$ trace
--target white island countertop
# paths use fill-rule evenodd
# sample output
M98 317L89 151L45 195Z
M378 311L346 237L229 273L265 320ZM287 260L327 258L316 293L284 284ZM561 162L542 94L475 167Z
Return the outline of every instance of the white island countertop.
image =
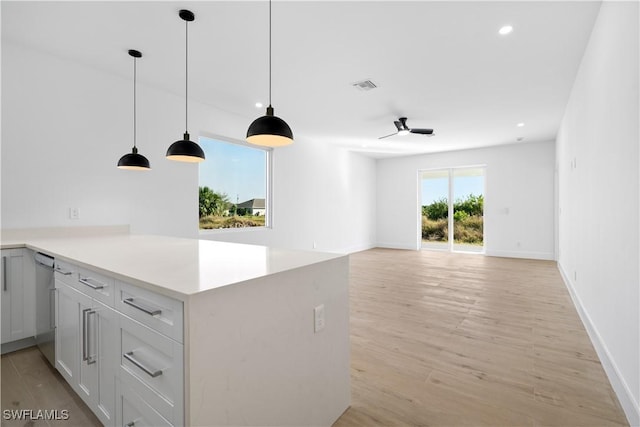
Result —
M119 234L111 236L64 237L44 238L32 237L3 239L2 248L25 247L52 255L56 258L90 268L99 270L116 278L185 301L189 296L214 289L337 258L345 255L306 251L285 250L261 246L192 239L156 236Z

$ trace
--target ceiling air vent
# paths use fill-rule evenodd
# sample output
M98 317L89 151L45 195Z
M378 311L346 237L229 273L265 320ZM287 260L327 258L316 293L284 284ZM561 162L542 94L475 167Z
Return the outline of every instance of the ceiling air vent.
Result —
M372 82L372 81L368 79L366 80L360 81L352 84L352 87L353 86L362 91L368 91L373 89L377 87L377 85Z

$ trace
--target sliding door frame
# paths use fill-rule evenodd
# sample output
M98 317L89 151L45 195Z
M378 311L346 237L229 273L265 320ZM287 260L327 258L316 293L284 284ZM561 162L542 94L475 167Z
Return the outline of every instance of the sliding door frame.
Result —
M486 188L487 164L479 164L477 165L470 165L451 167L437 168L419 169L417 172L418 186L418 192L417 196L418 200L418 207L417 211L418 219L417 246L420 250L425 249L437 251L442 251L466 253L475 253L484 254L486 251L486 237L484 223L484 212L486 209ZM484 200L483 207L483 244L481 252L472 252L468 251L454 250L454 202L455 204L454 195L455 191L454 186L455 171L463 170L466 169L483 169L483 196ZM423 248L422 233L422 210L423 202L422 198L423 188L422 189L423 179L422 175L426 172L444 172L446 171L448 175L448 228L447 249L429 248Z

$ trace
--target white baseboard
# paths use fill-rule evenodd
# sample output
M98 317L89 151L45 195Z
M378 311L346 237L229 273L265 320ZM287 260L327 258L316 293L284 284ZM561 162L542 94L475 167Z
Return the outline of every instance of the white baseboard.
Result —
M546 260L554 260L555 258L554 253L542 252L536 252L514 251L510 251L490 250L486 249L485 254L488 256L500 257L517 258L529 259Z
M558 263L558 268L584 326L597 353L602 365L613 388L624 411L630 426L640 426L640 405L634 399L630 389L620 372L615 362L587 312L575 290L572 282L560 263Z
M368 244L356 245L348 247L340 251L341 253L348 254L364 251L375 248L376 246L375 244L371 243Z
M410 246L405 244L393 243L386 243L378 242L375 247L382 248L395 249L412 250L416 250L418 249L414 246Z

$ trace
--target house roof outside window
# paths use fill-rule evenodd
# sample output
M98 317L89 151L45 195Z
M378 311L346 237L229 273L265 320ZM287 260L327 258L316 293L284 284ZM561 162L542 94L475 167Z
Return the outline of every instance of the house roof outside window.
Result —
M237 204L237 208L259 209L265 209L265 199L263 198L255 198L244 202Z

